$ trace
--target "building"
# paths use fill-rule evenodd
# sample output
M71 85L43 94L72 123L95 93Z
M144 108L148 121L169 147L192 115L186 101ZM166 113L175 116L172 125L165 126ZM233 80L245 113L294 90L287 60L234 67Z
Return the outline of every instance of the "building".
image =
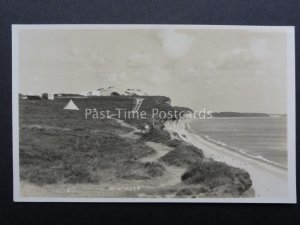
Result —
M29 95L26 97L30 100L40 100L43 98L41 96L37 95Z
M49 100L54 100L54 94L48 93L43 93L42 96L42 98Z
M88 96L101 96L101 91L99 90L92 90L94 91L90 91L88 94Z
M50 93L52 94L48 94L48 100L54 100L54 94Z

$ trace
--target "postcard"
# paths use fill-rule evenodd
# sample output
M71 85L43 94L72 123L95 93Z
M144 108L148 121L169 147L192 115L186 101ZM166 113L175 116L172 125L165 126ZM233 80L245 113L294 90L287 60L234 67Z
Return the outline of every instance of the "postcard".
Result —
M282 26L227 26L205 25L12 25L13 83L13 143L14 201L21 202L162 202L225 203L296 203L295 144L295 56L294 27Z

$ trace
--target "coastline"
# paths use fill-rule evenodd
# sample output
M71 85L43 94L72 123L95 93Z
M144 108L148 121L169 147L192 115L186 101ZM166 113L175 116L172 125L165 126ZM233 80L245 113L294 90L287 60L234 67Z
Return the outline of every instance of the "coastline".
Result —
M231 166L241 168L246 170L250 175L253 182L253 186L252 186L255 191L255 198L266 197L288 197L288 171L284 168L277 165L258 158L255 158L233 150L227 148L223 146L209 141L200 135L195 134L187 129L188 124L191 120L179 120L178 123L174 122L167 121L165 124L165 129L174 137L173 133L177 133L180 138L184 141L198 148L202 149L206 157L214 159L216 161L220 161L225 163Z
M202 134L198 134L196 133L192 130L190 125L191 121L189 121L184 123L184 129L185 129L190 133L196 134L197 135L201 137L206 141L219 146L223 147L228 150L235 152L249 158L251 158L255 160L261 161L262 163L266 163L279 168L286 170L288 169L287 166L284 165L268 159L261 156L254 156L244 151L243 149L235 148L234 147L220 141L213 139L206 135ZM233 117L221 117L224 118L235 118ZM237 117L240 118L250 118L248 117ZM253 118L262 118L260 117L250 117Z

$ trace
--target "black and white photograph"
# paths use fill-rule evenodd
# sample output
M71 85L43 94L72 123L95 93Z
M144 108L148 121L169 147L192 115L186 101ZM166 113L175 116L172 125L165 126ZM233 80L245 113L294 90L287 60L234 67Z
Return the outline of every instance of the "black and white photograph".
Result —
M248 203L296 203L295 118L295 57L294 26L236 26L214 25L12 25L13 119L13 153L14 201L29 202L191 202Z

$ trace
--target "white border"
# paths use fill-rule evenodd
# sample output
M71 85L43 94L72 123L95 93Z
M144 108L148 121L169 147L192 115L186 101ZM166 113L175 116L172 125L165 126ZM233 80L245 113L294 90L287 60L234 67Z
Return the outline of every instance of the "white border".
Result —
M13 194L15 202L126 202L130 203L141 202L145 203L150 202L156 202L165 203L169 202L188 203L296 203L296 153L295 145L296 141L295 130L295 52L294 26L239 26L217 25L67 25L63 24L61 25L12 25L12 86L13 136ZM19 162L19 100L18 96L19 88L19 42L18 31L26 29L112 29L225 29L223 30L236 29L244 30L251 29L255 29L261 32L285 32L287 35L287 71L288 125L288 188L289 190L288 197L272 198L199 198L121 198L95 198L45 197L24 197L20 196Z

